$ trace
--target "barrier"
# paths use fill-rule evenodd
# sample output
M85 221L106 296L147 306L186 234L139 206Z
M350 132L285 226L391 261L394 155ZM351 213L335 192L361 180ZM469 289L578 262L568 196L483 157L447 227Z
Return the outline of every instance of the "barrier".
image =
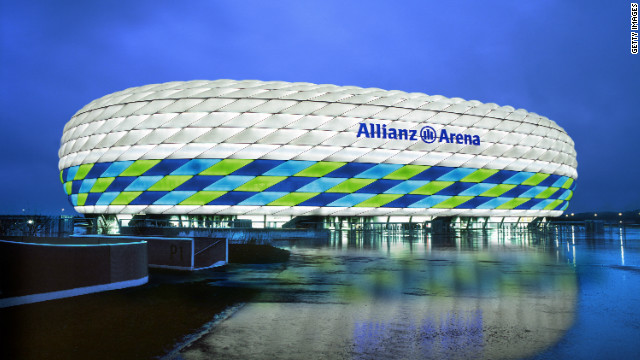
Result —
M228 263L228 250L226 238L191 237L179 238L171 238L152 237L144 239L148 242L149 267L156 268L162 268L180 270L200 270L224 265Z
M122 237L108 238L44 238L4 237L0 242L0 307L4 307L36 302L140 285L148 282L147 255L147 243L139 239Z

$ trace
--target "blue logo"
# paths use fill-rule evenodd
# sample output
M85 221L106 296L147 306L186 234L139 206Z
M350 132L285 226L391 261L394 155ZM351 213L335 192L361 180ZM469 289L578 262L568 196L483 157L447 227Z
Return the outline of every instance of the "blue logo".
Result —
M420 131L420 137L422 141L429 144L434 142L437 138L437 134L434 128L430 126L424 126Z
M479 135L474 135L448 132L443 127L439 133L431 126L423 126L419 133L417 129L410 129L387 127L387 124L359 123L358 131L356 136L359 137L383 139L399 140L418 141L418 135L424 143L431 144L435 142L444 143L479 146L481 142Z

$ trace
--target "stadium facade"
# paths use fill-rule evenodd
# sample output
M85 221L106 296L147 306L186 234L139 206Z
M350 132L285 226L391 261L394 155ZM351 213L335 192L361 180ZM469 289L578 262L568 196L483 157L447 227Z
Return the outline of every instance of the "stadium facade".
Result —
M94 100L77 112L65 126L59 152L60 179L72 204L78 212L90 215L200 216L269 217L320 216L327 217L437 217L544 217L561 215L572 196L577 176L574 143L562 128L547 118L513 107L447 97L378 89L305 83L219 80L163 83L131 88Z

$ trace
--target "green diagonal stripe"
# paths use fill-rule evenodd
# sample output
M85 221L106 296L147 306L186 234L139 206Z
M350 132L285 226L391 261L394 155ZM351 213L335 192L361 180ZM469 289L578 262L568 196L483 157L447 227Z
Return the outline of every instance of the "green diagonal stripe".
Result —
M321 193L318 193L295 192L286 195L268 204L268 205L273 206L294 206L307 200Z
M523 182L521 185L535 186L537 185L548 177L550 176L550 174L536 173Z
M89 172L94 165L95 164L85 164L81 165L75 175L74 180L83 180Z
M503 204L495 208L498 209L512 209L530 200L530 198L514 198Z
M295 176L310 177L321 177L345 165L345 162L327 162L321 161L295 174Z
M552 195L557 191L560 189L556 187L550 187L548 188L540 193L541 194L536 195L535 198L540 199L546 199Z
M453 184L455 182L443 181L432 181L409 193L411 194L424 195L432 195Z
M498 170L490 169L479 169L460 180L462 182L470 182L479 183L483 181L498 172Z
M114 199L110 205L127 205L141 194L143 193L138 191L136 192L122 192Z
M107 177L103 178L98 178L94 184L90 191L92 193L100 193L104 192L113 181L114 181L115 177Z
M84 206L85 203L88 195L87 193L79 193L78 196L77 201L77 205L80 206Z
M63 174L63 170L61 170L60 173L60 180L63 185L64 183Z
M167 175L150 187L147 191L171 191L173 190L185 182L193 177L189 175Z
M200 175L228 175L237 170L252 162L254 160L236 159L225 159L218 162L207 169L201 172Z
M332 193L352 193L358 190L363 187L368 185L377 180L375 179L368 179L352 178L345 181L337 185L326 191Z
M285 176L257 176L248 182L235 189L234 191L239 191L260 192L282 181L288 177Z
M454 196L440 203L433 206L433 208L451 209L456 207L473 198L473 196Z
M121 173L119 176L139 176L143 174L161 161L162 160L137 160Z
M497 197L514 188L517 185L505 184L499 184L481 194L480 196L489 197Z
M567 189L570 188L573 183L574 180L572 178L568 178L567 180L562 186L563 189Z
M67 181L69 182L64 183L64 188L67 195L71 195L72 187L72 181Z
M552 210L556 208L556 207L562 203L562 200L555 200L550 204L545 207L544 210Z
M362 202L354 206L356 207L379 207L384 205L402 196L402 194L379 194Z
M205 205L228 192L224 191L199 191L181 202L180 205Z
M406 165L383 177L383 179L398 180L407 180L431 167L428 166L418 165Z
M573 195L573 193L574 192L570 191L568 196L566 196L568 197L563 200L569 202L567 201L571 200L571 199Z

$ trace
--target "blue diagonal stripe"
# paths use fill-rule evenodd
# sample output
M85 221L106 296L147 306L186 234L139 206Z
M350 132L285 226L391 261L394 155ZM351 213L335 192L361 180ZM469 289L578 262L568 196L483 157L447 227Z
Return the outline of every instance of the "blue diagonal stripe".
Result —
M311 161L301 161L289 160L266 172L264 175L271 176L292 176L316 163L317 162Z
M104 192L106 193L102 193L102 194L96 203L96 205L110 205L113 200L121 193L119 192Z
M494 209L512 199L513 198L501 197L495 197L497 198L493 198L490 200L477 207L479 209Z
M352 178L370 168L376 165L375 164L367 163L348 163L343 166L329 173L324 176L335 178Z
M100 176L102 177L113 177L118 176L132 164L135 162L133 161L118 161L120 162L115 162L111 164L107 170Z
M414 180L407 180L383 192L389 194L407 194L416 189L430 182L425 180L424 181Z
M249 181L256 176L239 176L231 175L223 178L205 188L204 190L211 191L229 191L233 190Z
M196 175L212 166L220 161L220 159L193 159L188 162L177 169L170 174L172 175Z
M546 199L531 207L532 210L543 210L543 209L554 201L556 200L548 199Z
M514 175L503 182L505 184L509 184L518 185L520 184L535 174L531 172L519 172Z
M136 179L130 184L126 187L125 191L145 191L164 177L162 176L141 176Z
M557 199L563 200L567 199L571 193L571 191L567 189L567 190L563 191L565 192Z
M97 180L98 179L86 179L82 181L82 184L79 190L80 193L88 193L91 189Z
M328 204L328 206L337 207L351 207L360 203L376 195L373 194L368 194L352 193L354 194L349 194L343 197Z
M436 180L441 181L458 181L462 179L472 173L476 171L478 169L464 168L456 168L451 171L441 176Z
M66 176L66 181L71 181L74 179L77 172L79 168L79 166L76 166L69 168L67 173Z
M404 166L400 164L378 164L373 167L362 172L353 177L358 178L379 179L395 171Z
M255 160L248 164L240 168L233 172L234 175L261 175L279 165L284 162L281 160L270 160L258 159L260 160Z
M568 179L568 177L564 176L562 176L556 181L552 184L552 187L562 187L562 186Z
M534 186L519 196L519 197L526 198L533 198L542 192L547 189L547 187L539 186Z
M155 205L176 205L196 193L196 191L171 191L153 203Z
M496 186L495 184L479 183L477 184L476 184L472 187L460 193L461 196L477 196L492 188Z
M239 203L239 205L266 205L271 202L276 200L288 194L288 192L262 192L257 194Z
M408 207L413 208L430 208L452 197L450 196L437 195L427 196L426 198L408 206Z
M154 166L145 172L144 171L144 175L150 176L161 175L166 175L185 165L189 160L185 159L164 159Z
M323 192L345 181L345 178L320 178L298 189L299 192Z

